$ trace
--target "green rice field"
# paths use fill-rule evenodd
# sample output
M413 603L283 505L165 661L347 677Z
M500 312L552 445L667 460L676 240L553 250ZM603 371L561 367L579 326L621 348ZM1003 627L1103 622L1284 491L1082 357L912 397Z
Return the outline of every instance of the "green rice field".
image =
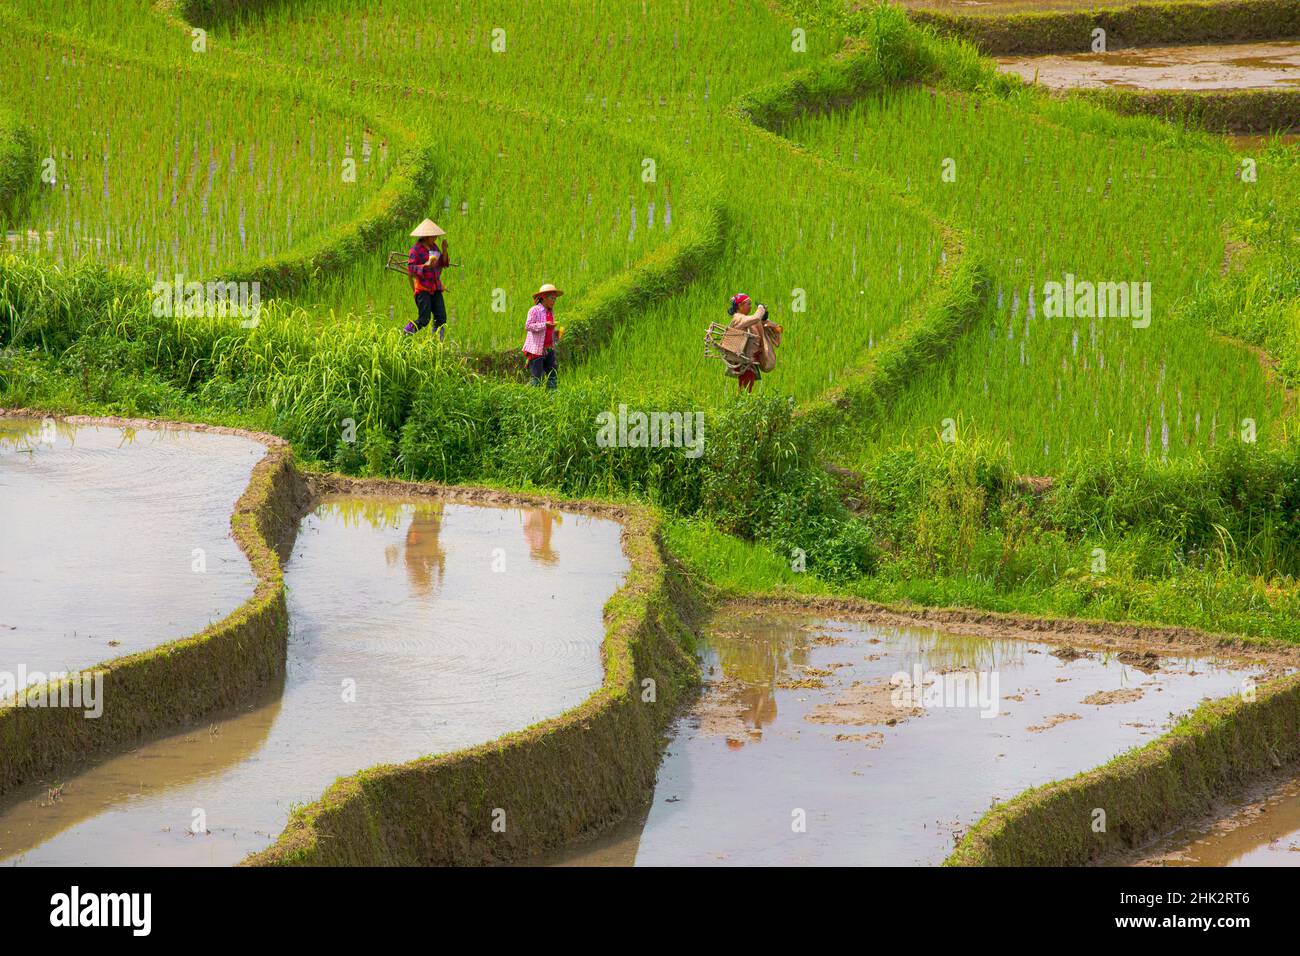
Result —
M1298 862L1300 602L1300 86L1300 14L1285 0L446 0L0 0L0 689L0 859L9 864L421 866L736 864L805 868L826 864L1053 866L1028 909L1058 923L1064 867L1093 865L1079 925L1112 917L1109 864L1143 861ZM1068 89L991 53L1069 54L1097 28L1115 45L1095 56L1122 78L1107 89ZM82 683L19 658L50 645L104 673L103 720L83 720L53 693ZM1185 62L1222 68L1239 87L1143 89L1135 63L1196 42ZM406 260L426 218L446 236L443 290L416 297ZM390 918L403 877L337 879L353 908ZM178 868L158 887L161 922L197 918ZM957 917L989 912L995 877L952 895ZM554 305L555 334L524 338L538 296ZM739 292L781 327L737 350L753 320ZM237 914L245 884L203 898ZM115 629L159 636L128 657ZM446 328L406 328L442 301ZM289 876L274 891L290 907L301 881Z

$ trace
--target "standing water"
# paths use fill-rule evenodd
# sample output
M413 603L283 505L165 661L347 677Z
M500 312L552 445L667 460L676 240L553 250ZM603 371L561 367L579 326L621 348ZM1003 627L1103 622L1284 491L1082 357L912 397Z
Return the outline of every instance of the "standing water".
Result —
M1212 823L1182 828L1144 853L1138 865L1194 866L1300 866L1300 778L1293 778L1247 803L1238 804Z
M930 630L767 614L736 617L714 623L705 662L709 682L700 700L678 724L663 761L650 813L608 837L543 862L576 864L703 865L933 865L944 861L959 834L991 806L1024 790L1092 768L1164 731L1172 715L1239 690L1245 675L1205 661L1161 659L1156 670L1144 659L1141 669L1113 659L1020 640L950 635Z
M282 693L215 722L124 753L53 788L47 785L22 795L0 817L0 856L18 864L232 864L271 843L285 825L291 806L315 800L337 777L382 763L395 763L478 744L553 716L580 703L602 684L603 605L620 584L627 567L617 522L558 511L461 505L431 499L329 498L304 520L285 572L290 618L287 672Z
M71 425L57 420L0 419L0 657L0 670L10 674L76 670L185 637L227 616L254 592L253 574L229 527L232 513L266 447L246 438L169 428L149 429Z
M1119 88L1153 90L1209 90L1294 89L1300 82L1300 41L1274 41L1257 43L1123 49L1110 52L998 58L1000 70L1018 73L1024 80L1057 89Z

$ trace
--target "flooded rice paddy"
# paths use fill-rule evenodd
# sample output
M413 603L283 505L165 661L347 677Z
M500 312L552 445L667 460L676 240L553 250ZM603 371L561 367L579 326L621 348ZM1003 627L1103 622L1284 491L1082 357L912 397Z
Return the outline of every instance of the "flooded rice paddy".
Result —
M1211 90L1294 89L1300 86L1300 41L1270 41L1254 43L1123 49L1105 53L1001 57L997 59L1001 70L1019 74L1024 80L1059 89Z
M0 418L0 649L0 671L19 676L76 670L190 635L227 616L254 592L254 579L247 560L230 533L231 514L266 447L247 438L167 428L149 429L72 425L62 421Z
M716 621L706 651L707 688L696 705L678 722L663 761L649 813L606 837L539 862L575 865L835 864L933 865L947 857L958 835L996 801L1091 768L1162 733L1176 716L1211 698L1237 693L1250 672L1199 660L1122 661L1091 652L1079 657L1052 645L822 619L765 615ZM890 684L899 673L911 683Z
M1148 866L1300 866L1300 776L1233 806L1217 820L1183 828L1158 843L1143 856L1139 863Z
M293 806L314 800L338 777L381 763L393 763L482 743L564 711L588 697L602 682L603 605L619 586L627 568L617 522L565 512L446 503L426 499L328 498L303 521L285 572L291 616L286 681L259 703L114 758L73 777L23 794L0 813L0 856L12 864L231 864L274 841Z

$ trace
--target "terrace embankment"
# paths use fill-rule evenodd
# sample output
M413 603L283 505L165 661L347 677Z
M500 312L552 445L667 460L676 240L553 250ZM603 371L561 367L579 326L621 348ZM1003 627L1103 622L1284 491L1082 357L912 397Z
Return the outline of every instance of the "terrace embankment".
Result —
M1256 655L1193 635L1056 622L1007 619L956 612L897 612L849 601L740 603L723 607L706 628L705 693L674 727L649 813L591 843L542 858L545 863L593 865L772 864L938 864L951 849L955 835L995 801L1111 758L1166 729L1170 714L1189 711L1205 698L1236 694L1246 679L1262 679L1285 668L1288 655Z
M965 836L947 862L952 865L1077 865L1115 862L1126 854L1200 818L1230 798L1280 769L1300 762L1300 744L1294 730L1300 722L1300 677L1293 673L1271 679L1240 694L1205 703L1158 740L1086 773L1030 790L988 812Z
M1271 41L1231 45L1203 45L1115 50L1110 52L999 58L1000 69L1018 74L1026 81L1059 91L1075 91L1121 113L1151 115L1170 121L1191 123L1216 133L1289 131L1300 125L1300 41Z
M6 627L0 634L1 661L16 684L37 677L37 689L0 707L0 793L9 792L244 700L283 673L287 616L277 548L291 524L303 489L284 442L271 436L194 425L185 431L148 421L76 417L41 421L25 410L0 410L6 438L0 460L6 533L14 547L5 549L4 600ZM44 683L44 671L83 669L102 679L102 714L92 720L79 708L26 705L63 694L71 678Z
M287 675L282 690L193 729L134 749L52 787L34 787L0 816L0 853L23 862L72 864L231 864L271 843L286 821L290 807L316 798L336 777L385 761L400 761L483 743L581 704L601 685L602 606L629 569L620 547L621 524L596 514L542 507L521 508L427 496L327 494L304 520L285 571L290 617ZM503 803L507 833L523 826L528 812L518 796Z
M278 438L248 435L272 446L255 469L232 523L260 578L255 595L232 616L200 635L104 664L104 715L95 721L70 708L7 707L0 715L8 800L0 825L0 852L24 862L231 863L273 841L293 803L312 799L341 773L430 753L447 755L376 769L342 781L296 817L284 839L257 862L431 861L474 862L523 856L643 809L658 755L659 734L695 678L694 663L685 653L694 598L663 556L657 518L639 509L527 499L486 490L301 476ZM48 423L68 442L73 428L127 435L146 422L72 418ZM266 542L285 544L311 501L289 569L293 595L287 607L279 559ZM388 819L383 835L343 829L362 800ZM22 412L9 430L48 437L47 423ZM85 466L78 476L91 489L112 470ZM481 819L465 819L469 803L486 809ZM103 450L82 434L82 455ZM290 620L287 675L284 629Z
M1293 775L1252 788L1238 801L1219 808L1210 817L1178 830L1127 859L1139 866L1300 866L1300 776Z
M988 4L957 0L902 0L913 20L935 27L941 34L970 40L986 54L1077 53L1092 50L1098 28L1104 32L1108 49L1131 47L1216 42L1237 42L1300 37L1300 8L1291 0L1099 0L992 0Z

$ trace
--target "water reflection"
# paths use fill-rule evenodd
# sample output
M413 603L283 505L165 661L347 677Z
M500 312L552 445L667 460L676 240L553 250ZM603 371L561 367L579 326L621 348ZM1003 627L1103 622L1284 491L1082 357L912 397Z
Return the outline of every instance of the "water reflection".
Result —
M672 730L649 813L593 843L572 848L542 862L595 865L815 865L927 865L942 862L957 835L997 800L1008 799L1028 787L1083 771L1159 734L1173 715L1238 689L1242 674L1204 660L1161 659L1159 670L1151 674L1104 653L1077 656L1051 644L777 614L729 607L710 626L704 658L705 692ZM893 679L901 673L926 694L894 696ZM792 807L806 812L806 829L792 830Z
M523 534L533 560L546 564L554 564L558 562L559 556L552 546L552 528L563 523L562 513L546 508L533 508L522 511Z
M230 613L252 592L253 578L246 559L231 536L230 515L265 447L242 437L168 428L146 429L74 423L59 418L0 418L0 670L76 670L193 633Z
M290 629L283 691L272 701L181 736L143 744L131 753L44 785L60 793L34 792L0 815L0 856L43 865L219 865L235 863L276 838L293 803L313 801L338 777L378 763L393 763L477 744L536 723L583 701L602 685L603 606L628 569L617 522L573 513L554 525L554 552L564 552L562 565L535 559L516 529L524 519L515 508L460 504L426 497L385 498L333 497L304 518L284 571ZM189 832L194 808L203 808L206 832ZM535 614L539 601L564 613Z
M1210 824L1200 824L1184 828L1158 843L1138 864L1146 866L1300 866L1300 777L1285 782L1253 802L1238 805Z

